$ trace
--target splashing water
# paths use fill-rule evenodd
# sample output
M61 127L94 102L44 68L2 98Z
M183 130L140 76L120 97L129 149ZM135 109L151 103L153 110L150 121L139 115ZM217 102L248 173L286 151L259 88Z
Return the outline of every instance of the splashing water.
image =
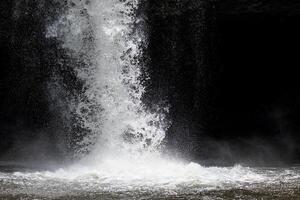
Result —
M100 0L90 1L70 0L66 13L58 19L55 23L48 27L47 37L54 37L62 41L63 48L75 57L81 59L85 65L74 66L78 79L83 81L85 90L75 108L81 126L90 132L77 146L81 147L78 151L89 152L81 160L67 170L64 176L73 178L85 174L94 173L98 176L114 180L120 179L127 180L144 179L155 180L182 180L189 177L194 173L202 177L204 168L194 162L188 165L162 158L159 152L168 124L162 112L152 113L148 112L141 99L145 90L142 80L142 75L146 76L146 72L142 71L143 65L142 59L143 51L147 44L147 40L143 25L143 19L135 15L139 5L139 0ZM65 173L59 170L60 177ZM233 172L237 169L233 168Z
M143 20L135 15L139 5L139 0L97 0L91 1L70 0L67 12L54 23L48 27L46 37L52 37L62 41L62 46L74 57L81 60L83 65L73 67L78 77L84 84L84 88L80 97L74 108L80 126L84 129L88 130L88 134L78 144L78 153L87 152L81 160L71 166L52 172L16 173L10 174L0 173L0 184L8 188L13 187L1 192L11 194L18 188L16 193L22 192L23 182L28 182L26 193L38 194L42 191L43 196L48 192L52 195L64 195L65 191L70 190L65 183L75 190L110 192L114 191L167 189L168 192L186 190L190 188L195 194L198 190L232 187L236 187L250 183L275 182L282 176L297 180L299 179L298 172L291 175L285 171L277 174L258 173L252 169L239 166L228 168L206 168L194 163L187 164L162 158L160 151L168 124L163 112L150 113L142 102L142 97L145 91L143 81L147 75L143 68L142 55L147 43L147 39L144 33ZM163 109L167 113L167 108Z
M79 145L85 148L83 151L89 151L91 157L111 153L134 155L144 152L157 152L164 137L167 124L162 113L151 113L146 110L141 100L143 94L145 89L142 83L142 66L141 57L146 44L141 25L143 20L139 19L135 16L135 10L138 9L138 0L128 0L124 1L116 0L102 0L89 3L81 1L72 1L74 6L69 8L66 15L56 23L48 28L48 36L58 36L55 33L61 20L69 26L61 38L63 42L64 47L71 52L76 52L83 57L88 66L80 66L76 68L78 78L84 82L85 86L85 90L83 96L76 107L76 114L80 120L81 126L90 132ZM93 49L85 46L84 38L93 37ZM79 14L84 10L86 15Z

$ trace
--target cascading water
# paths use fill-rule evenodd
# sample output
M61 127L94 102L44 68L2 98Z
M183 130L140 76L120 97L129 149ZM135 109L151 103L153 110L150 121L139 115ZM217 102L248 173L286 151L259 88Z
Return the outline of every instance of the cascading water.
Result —
M143 52L147 45L147 41L143 19L135 15L139 5L139 0L128 0L122 1L118 0L84 1L77 1L71 0L65 14L54 23L48 27L47 37L54 37L61 41L63 47L71 56L81 60L85 64L74 67L78 79L84 83L83 91L73 108L79 125L89 133L78 143L77 153L83 157L79 163L89 163L89 168L115 168L115 172L119 173L118 163L122 163L123 172L127 165L127 172L133 173L137 166L142 174L145 168L149 163L151 158L155 163L161 161L160 154L161 144L164 138L168 123L164 116L168 109L163 108L154 113L148 111L142 101L144 90L143 82L148 79L142 60ZM108 172L112 175L112 171Z
M85 152L88 151L92 155L106 154L114 152L120 154L132 155L143 152L156 152L165 136L165 131L167 124L162 113L151 113L146 110L141 100L143 94L145 89L142 83L142 72L145 80L146 74L141 69L143 65L141 59L146 43L146 38L143 32L142 19L136 17L135 12L138 8L139 1L135 0L128 0L124 1L116 0L102 0L88 3L84 1L71 1L72 5L64 16L57 22L48 28L48 37L54 36L58 36L59 27L64 26L63 33L60 37L63 43L64 48L71 53L83 56L84 63L90 63L85 66L80 66L76 67L77 77L84 82L85 89L81 98L77 104L75 110L81 126L89 131L89 134L80 142L79 146L86 149L80 149ZM89 48L85 47L84 38L92 37L93 43L93 48ZM85 15L81 14L85 11Z
M64 196L95 197L103 199L128 198L164 198L187 197L196 198L201 196L203 191L237 188L248 189L249 184L264 187L263 183L274 184L279 180L291 183L291 189L299 180L299 172L292 170L283 170L279 173L275 170L256 170L239 166L227 168L220 168L216 167L206 168L195 163L185 164L181 162L163 158L160 153L168 123L163 114L169 109L162 108L156 112L148 112L142 101L142 97L145 90L143 83L147 78L142 59L143 51L146 47L147 41L143 19L135 15L139 5L139 0L97 0L91 1L69 0L67 12L48 27L46 37L59 39L64 49L83 64L74 66L77 77L83 84L83 90L75 101L69 107L76 117L76 124L87 132L84 138L77 143L77 152L82 158L73 165L51 172L35 172L25 173L17 172L10 174L0 172L0 184L5 190L0 190L5 195L26 194L31 197L42 196L53 198ZM218 198L219 193L212 193L212 199ZM73 137L77 137L76 132Z
M138 0L116 1L93 1L87 10L94 27L95 52L93 64L95 65L94 69L87 74L79 69L79 73L83 74L83 79L93 80L94 82L89 84L85 95L90 103L86 106L85 102L79 106L78 113L84 119L84 125L94 133L96 137L96 143L91 153L98 153L106 150L110 152L115 151L119 153L134 153L148 151L156 151L164 137L165 129L164 120L162 115L154 113L150 113L146 111L141 99L145 89L142 84L141 75L142 73L141 68L142 64L140 60L145 39L142 30L138 29L137 24L141 23L142 19L137 19L134 12L137 8L138 4ZM96 112L90 108L98 104L101 112Z

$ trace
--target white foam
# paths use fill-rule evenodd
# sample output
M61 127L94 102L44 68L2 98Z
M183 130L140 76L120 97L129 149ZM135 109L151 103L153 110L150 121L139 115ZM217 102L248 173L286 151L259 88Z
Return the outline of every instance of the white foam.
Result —
M90 184L90 187L94 187L98 185L100 190L103 189L102 186L107 184L110 188L112 187L117 190L123 188L129 189L133 187L148 187L170 189L174 189L182 187L190 187L188 188L198 187L198 189L213 189L228 186L236 187L248 183L260 183L269 180L268 176L255 173L252 169L239 166L225 168L213 167L203 167L195 163L184 164L180 162L163 159L151 158L148 157L144 160L119 159L105 159L95 165L91 165L88 163L78 163L67 168L58 170L54 172L16 173L9 177L11 179L20 180L24 179L34 181L47 182L47 180L54 180L67 183L76 182L80 183L81 185Z

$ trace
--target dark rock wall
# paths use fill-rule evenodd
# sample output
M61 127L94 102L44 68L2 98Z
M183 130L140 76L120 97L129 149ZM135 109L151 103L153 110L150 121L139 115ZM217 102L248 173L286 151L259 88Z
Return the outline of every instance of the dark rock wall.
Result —
M172 124L168 132L168 146L172 149L176 149L180 151L185 155L199 150L201 138L204 133L210 127L206 125L213 119L213 108L214 88L216 65L215 59L216 47L214 38L215 32L215 9L213 3L202 1L150 1L148 18L150 27L149 46L151 65L150 69L151 83L147 94L153 102L153 97L158 103L167 101L170 106L170 112L168 117L172 120Z
M298 102L298 90L297 67L299 63L296 53L299 42L297 24L299 20L299 3L295 1L213 1L170 1L150 1L149 18L150 29L151 84L148 94L151 100L156 99L159 103L166 98L171 107L169 117L173 121L168 133L168 146L172 153L178 152L183 158L199 159L204 163L234 163L239 162L256 165L261 164L278 164L288 162L297 162L299 151L298 145L299 141L297 124Z
M210 134L219 141L228 141L224 147L224 143L221 147L229 152L235 160L252 160L255 164L266 162L270 163L287 162L298 162L299 158L299 128L297 124L299 124L299 83L297 67L300 63L296 52L300 42L298 25L300 18L299 1L221 1L217 6L217 40L219 41L217 58L221 72L218 79L216 109L218 118L213 125L214 129Z
M0 122L1 128L0 133L1 137L0 146L1 155L6 155L7 159L13 159L16 157L35 159L39 157L47 159L48 155L55 157L64 153L66 144L66 125L63 121L58 112L59 106L50 95L49 90L49 84L51 83L54 73L60 73L65 76L69 77L70 73L62 70L68 71L68 58L56 40L45 38L47 24L52 22L64 8L64 4L57 1L43 1L18 0L14 1L2 1L0 6L1 12L1 65Z
M218 10L219 13L228 14L242 14L249 13L256 14L260 13L276 15L281 14L293 16L291 15L299 15L300 8L300 4L299 1L295 0L288 0L284 1L280 0L235 0L237 1L231 0L224 0L222 1L214 1L216 2L219 9Z

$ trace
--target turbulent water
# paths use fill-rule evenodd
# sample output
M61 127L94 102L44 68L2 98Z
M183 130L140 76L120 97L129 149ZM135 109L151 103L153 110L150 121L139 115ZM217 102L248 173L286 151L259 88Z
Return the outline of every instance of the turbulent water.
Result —
M60 40L63 48L72 56L82 61L83 65L73 67L78 79L84 84L84 88L77 101L73 101L72 110L77 119L78 125L87 132L84 138L77 143L80 160L63 168L51 171L34 171L24 168L17 168L5 165L1 170L0 177L0 198L15 199L154 199L162 198L173 199L189 198L194 199L204 198L208 199L257 198L278 198L282 197L299 198L300 173L298 168L282 169L255 169L239 166L224 168L213 167L207 168L195 163L184 163L161 154L162 143L169 124L164 115L168 108L160 108L155 112L148 111L142 100L145 89L143 83L148 79L143 62L143 51L147 46L146 28L142 17L137 16L136 12L139 8L139 0L104 0L86 1L74 0L68 2L69 7L63 15L56 21L48 26L46 37Z
M92 168L81 166L73 166L67 169L61 169L55 172L13 172L0 173L0 198L3 199L286 199L300 199L300 193L299 182L300 184L299 168L279 169L253 169L237 166L230 168L206 168L194 163L184 165L177 162L173 163L169 161L162 161L142 163L135 163L128 161L110 160L97 167Z
M165 135L165 131L167 124L162 112L154 112L150 113L145 107L141 99L145 90L143 83L148 78L142 61L143 51L147 45L147 39L144 33L143 18L139 17L136 13L139 3L137 0L103 0L99 1L71 1L69 8L57 21L48 27L47 37L54 37L61 41L62 45L69 54L82 61L83 65L74 66L78 79L84 83L84 89L79 100L74 107L78 124L89 132L78 144L78 152L90 152L91 158L100 154L105 155L112 153L131 155L143 152L157 152ZM168 110L165 108L160 110Z

